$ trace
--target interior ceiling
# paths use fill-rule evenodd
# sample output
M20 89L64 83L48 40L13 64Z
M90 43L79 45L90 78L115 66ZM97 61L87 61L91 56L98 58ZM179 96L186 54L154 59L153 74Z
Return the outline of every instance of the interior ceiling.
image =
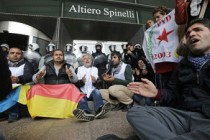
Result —
M58 7L61 7L61 1L65 1L63 0L0 0L0 20L15 21L24 23L32 26L36 28L44 33L51 38L52 38L55 32L56 28L57 19L56 17L60 15L60 11ZM106 22L90 20L74 19L66 18L62 18L61 21L66 28L69 32L72 39L96 40L110 40L128 41L138 30L146 21L142 21L138 24L131 24L111 22ZM172 0L136 0L140 4L135 4L126 2L125 5L140 9L141 15L148 14L148 11L152 11L157 5L165 5L172 9L175 2ZM117 1L113 0L102 0L104 1L96 0L89 0L95 2L102 2L117 4ZM72 0L65 0L70 2ZM16 13L14 14L8 14L10 13ZM147 18L152 18L151 16ZM48 15L55 15L51 16ZM126 1L122 0L120 1Z

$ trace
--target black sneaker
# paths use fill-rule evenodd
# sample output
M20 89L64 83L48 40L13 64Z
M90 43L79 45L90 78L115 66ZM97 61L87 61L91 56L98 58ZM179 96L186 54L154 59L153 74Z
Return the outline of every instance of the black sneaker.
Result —
M18 121L19 118L18 113L10 113L8 119L8 123L12 123L13 122Z
M120 103L116 105L110 110L113 111L118 111L123 109L123 108L127 105Z
M133 103L126 105L123 109L122 107L122 112L127 112L129 109L133 107L134 102L131 102Z
M107 102L105 104L97 110L95 118L98 119L100 119L104 117L106 113L108 113L110 111L111 107L111 103Z
M84 110L81 109L77 109L73 111L73 113L76 119L82 121L87 121L85 122L93 121L95 117L94 116L93 114L89 114L84 111Z

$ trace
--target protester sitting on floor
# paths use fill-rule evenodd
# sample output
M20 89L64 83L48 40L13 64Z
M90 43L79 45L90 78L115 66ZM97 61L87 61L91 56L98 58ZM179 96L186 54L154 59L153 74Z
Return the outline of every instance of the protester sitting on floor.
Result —
M134 70L134 81L137 82L141 82L141 79L144 78L145 78L153 82L154 84L155 82L155 75L152 68L150 64L148 64L146 60L144 59L146 58L142 58L138 59L137 67ZM134 100L137 104L148 105L152 105L152 99L147 97L144 97L138 94L134 94L133 98ZM144 104L142 104L142 99L144 99Z
M73 111L77 106L77 104L79 101L83 96L76 87L75 85L71 84L72 83L76 83L78 80L77 75L76 75L72 66L64 61L64 53L62 50L56 49L58 50L54 50L52 55L53 59L47 63L33 76L33 80L36 84L30 90L27 95L28 102L27 103L28 109L30 114L32 118L36 117L40 117L63 118L68 118L73 116ZM39 84L42 78L44 79L44 84Z
M168 84L168 88L162 90L158 90L152 82L146 79L142 79L143 82L134 82L129 84L128 87L131 91L146 97L158 98L160 101L161 107L149 107L137 106L130 109L127 115L127 119L133 128L137 136L142 140L179 140L183 139L188 140L195 140L199 139L204 140L208 140L210 137L210 75L210 42L209 38L210 34L210 19L196 19L189 24L186 31L186 38L187 42L186 44L190 51L188 55L180 61L178 66L174 72ZM106 140L105 138L100 140Z
M124 51L124 61L126 64L130 64L130 65L133 70L136 66L138 57L140 57L137 55L140 55L138 51L134 49L134 47L131 43L127 43L126 45L126 49Z
M80 90L86 95L80 101L78 105L78 108L75 110L73 112L76 118L77 119L81 121L91 121L95 119L99 119L104 118L105 114L108 112L109 112L111 105L109 102L103 103L103 100L100 93L98 89L95 88L94 84L96 84L98 77L98 70L96 67L92 66L93 58L90 54L87 53L82 55L83 66L80 66L77 71L78 80L79 80L78 84L80 88ZM95 115L91 113L93 112L91 110L88 106L88 100L89 100L92 99L93 101L95 111Z
M45 84L60 84L71 83L75 83L79 80L78 79L74 71L73 67L69 64L67 64L64 60L64 52L61 50L58 49L54 50L52 54L53 56L53 60L50 61L40 69L38 73L36 73L33 77L33 79L35 83L39 83L41 79L41 78L45 78L44 79Z
M21 49L16 47L11 47L9 50L8 58L8 62L9 68L11 72L11 80L13 85L17 85L18 84L22 85L32 81L32 77L34 72L31 64L23 58L23 53ZM2 111L6 109L9 109L9 114L8 121L9 123L17 121L19 118L19 103L18 105L17 101L13 101L13 95L17 93L15 92L16 88L13 90L14 92L9 93L12 94L12 95L7 97L4 101L6 103L7 101L7 104L2 104Z
M115 51L111 53L111 60L112 62L110 70L106 73L103 74L103 79L110 87L107 89L101 89L100 91L103 99L104 99L116 106L111 110L115 111L119 110L126 111L132 107L133 105L133 101L132 96L133 98L133 93L126 87L131 81L132 83L132 73L131 66L122 62L121 59L122 59L121 56L120 52Z

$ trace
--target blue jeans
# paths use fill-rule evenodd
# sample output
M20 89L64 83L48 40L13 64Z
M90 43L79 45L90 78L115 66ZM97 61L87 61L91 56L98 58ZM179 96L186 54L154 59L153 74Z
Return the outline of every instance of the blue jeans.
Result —
M152 105L152 101L151 98L142 96L138 94L134 94L133 99L133 100L139 104L140 104L141 100L144 99L145 99L145 101L144 105L151 106Z
M86 97L88 96L85 96L80 100L78 104L78 108L86 111L90 113L92 112L88 106L88 100L93 100L93 102L95 110L96 112L103 104L103 100L100 93L98 89L96 89L91 92L93 93L91 93L89 98Z

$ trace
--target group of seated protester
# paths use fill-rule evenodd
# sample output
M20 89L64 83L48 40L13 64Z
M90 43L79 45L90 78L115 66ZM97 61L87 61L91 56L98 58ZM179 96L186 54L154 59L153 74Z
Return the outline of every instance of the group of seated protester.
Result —
M93 65L94 59L92 55L88 53L84 53L82 56L83 65L78 67L75 71L73 66L64 60L64 52L59 49L54 50L52 54L52 60L46 63L39 71L35 73L32 65L23 57L23 53L21 49L17 47L10 47L7 56L9 69L11 73L10 79L14 88L10 91L6 97L0 101L0 119L6 119L7 117L9 123L17 121L20 116L20 104L27 105L28 111L32 118L38 117L65 118L74 117L78 120L83 121L91 121L95 119L100 119L105 117L105 116L110 110L115 111L119 110L126 111L132 107L134 103L134 98L139 104L142 97L134 97L134 93L127 89L127 85L134 80L149 76L152 71L151 67L147 66L146 59L138 60L143 62L145 64L138 64L138 67L134 71L134 76L130 65L123 62L121 53L117 51L113 51L111 54L111 64L108 69L101 75L98 74L98 68ZM107 88L98 88L97 84L100 82L99 78L100 76L105 83ZM89 107L89 101L93 101L93 107ZM146 104L147 100L145 98L145 104L150 106L150 102ZM34 84L31 84L32 80Z

